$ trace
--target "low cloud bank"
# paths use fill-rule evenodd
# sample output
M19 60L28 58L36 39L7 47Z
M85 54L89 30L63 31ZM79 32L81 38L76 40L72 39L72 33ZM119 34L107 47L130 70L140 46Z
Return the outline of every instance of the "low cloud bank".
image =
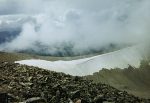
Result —
M104 0L93 0L95 1L87 0L54 0L12 0L11 2L8 0L2 0L0 3L0 18L1 16L0 28L3 28L3 23L7 27L19 25L21 27L21 31L19 35L14 39L12 41L6 42L0 45L0 50L9 51L26 51L30 52L43 53L53 55L59 54L62 55L66 55L73 54L78 55L86 53L94 52L99 51L103 49L107 49L111 48L112 49L114 45L118 47L126 45L130 45L144 43L150 40L150 28L149 30L150 24L150 11L149 13L150 7L150 1L148 0Z

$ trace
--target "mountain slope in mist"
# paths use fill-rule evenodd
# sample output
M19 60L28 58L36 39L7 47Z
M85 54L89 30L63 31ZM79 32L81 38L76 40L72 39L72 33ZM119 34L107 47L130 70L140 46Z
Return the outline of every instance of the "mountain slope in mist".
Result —
M113 69L109 70L107 69L103 69L98 72L97 72L92 75L86 76L86 78L92 80L97 83L100 82L111 85L112 86L113 86L118 89L128 91L128 92L137 96L143 97L146 98L150 98L150 74L149 76L150 72L150 65L148 61L142 61L140 66L141 67L137 68L130 66L124 69Z

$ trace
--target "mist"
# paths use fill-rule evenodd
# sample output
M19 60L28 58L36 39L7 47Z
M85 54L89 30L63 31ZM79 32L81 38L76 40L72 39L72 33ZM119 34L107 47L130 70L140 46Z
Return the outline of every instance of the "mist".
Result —
M31 0L0 0L0 29L19 28L22 30L13 40L5 42L0 44L0 51L33 51L37 53L43 53L53 55L61 54L62 55L66 55L71 54L78 55L86 53L101 51L103 49L112 49L112 45L118 48L127 45L136 45L144 43L149 43L150 37L150 11L149 13L150 7L150 0L89 0Z

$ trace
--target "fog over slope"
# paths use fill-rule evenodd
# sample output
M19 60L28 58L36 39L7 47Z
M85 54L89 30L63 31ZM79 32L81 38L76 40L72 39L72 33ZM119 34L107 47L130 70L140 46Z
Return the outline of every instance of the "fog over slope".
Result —
M7 41L7 39L2 43L0 45L0 50L7 51L27 51L42 52L46 54L52 54L50 55L61 54L61 55L72 54L79 55L87 52L99 51L103 49L107 49L112 47L115 45L119 48L125 45L131 45L143 43L150 40L150 36L149 35L150 31L149 26L150 28L150 11L149 13L150 7L150 1L148 0L87 0L42 0L0 0L0 30L4 30L8 31L10 29L14 30L16 29L21 31L17 35L17 37Z

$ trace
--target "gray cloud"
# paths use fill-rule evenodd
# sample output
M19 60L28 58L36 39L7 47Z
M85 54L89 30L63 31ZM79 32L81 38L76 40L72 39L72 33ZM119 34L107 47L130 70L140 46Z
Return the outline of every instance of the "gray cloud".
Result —
M30 14L43 12L41 11L42 9L40 8L43 8L45 4L45 2L42 2L45 0L0 0L0 15L4 15L17 14L25 14L23 13Z
M5 14L16 15L21 14L25 15L29 18L22 25L22 31L18 37L11 42L6 43L0 46L2 50L24 50L32 48L36 51L42 51L44 47L45 52L52 54L56 52L67 52L66 48L71 48L71 52L79 54L87 51L94 50L98 50L103 47L110 44L124 45L125 44L133 44L142 43L149 40L150 26L150 11L149 13L150 7L150 1L148 0L104 0L61 0L49 0L51 1L45 0L13 0L11 1L7 0L0 5L0 14ZM41 49L36 45L38 44L45 46Z

